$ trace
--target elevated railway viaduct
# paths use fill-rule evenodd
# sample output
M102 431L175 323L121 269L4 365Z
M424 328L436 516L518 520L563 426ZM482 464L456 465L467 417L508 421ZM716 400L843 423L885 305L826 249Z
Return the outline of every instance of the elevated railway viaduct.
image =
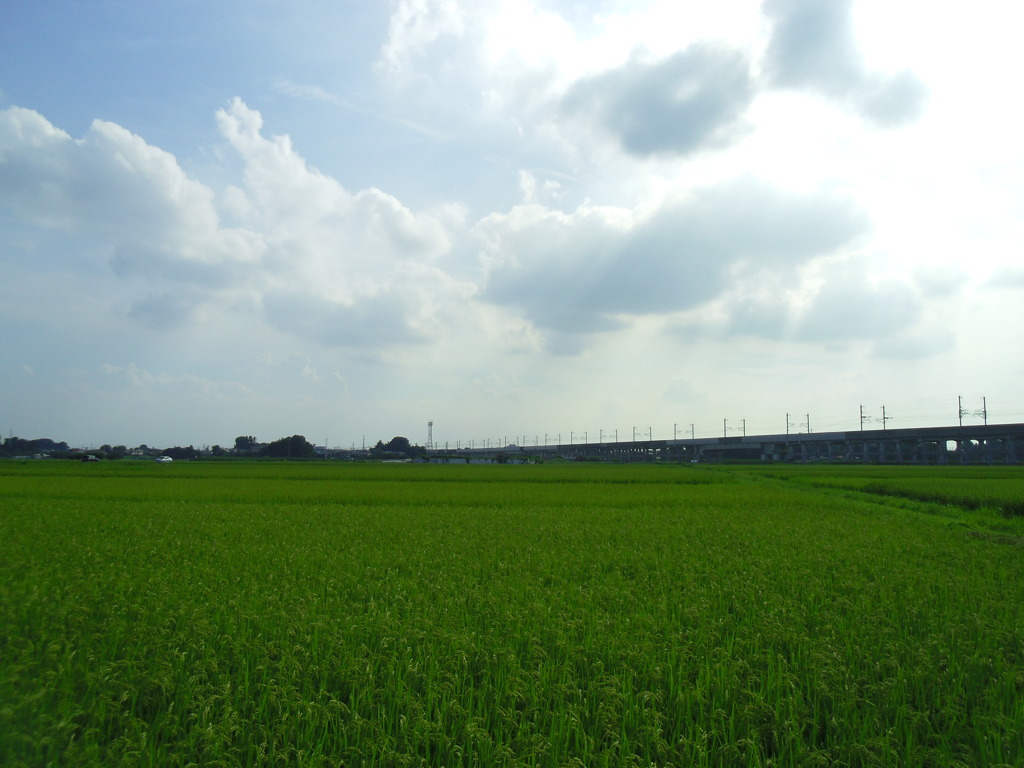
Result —
M541 458L602 461L663 461L686 462L761 461L791 462L833 461L877 463L954 464L1024 464L1024 424L987 425L914 428L665 440L650 440L518 446L511 445L485 448L436 449L429 452L435 460L511 461Z

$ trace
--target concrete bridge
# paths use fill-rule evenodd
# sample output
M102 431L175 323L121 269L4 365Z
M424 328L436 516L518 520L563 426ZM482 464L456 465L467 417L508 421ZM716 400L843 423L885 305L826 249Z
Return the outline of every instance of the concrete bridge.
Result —
M512 445L483 448L437 449L428 452L435 460L512 461L539 458L603 461L662 461L685 462L760 461L793 462L832 461L876 463L954 464L1024 464L1024 424L936 427L687 439L604 442L519 446Z

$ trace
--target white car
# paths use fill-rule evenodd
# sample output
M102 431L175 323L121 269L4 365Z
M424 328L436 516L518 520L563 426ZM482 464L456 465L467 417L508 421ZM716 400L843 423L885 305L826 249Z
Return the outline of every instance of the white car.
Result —
M158 463L168 463L173 461L172 457L166 456L159 456L154 460Z

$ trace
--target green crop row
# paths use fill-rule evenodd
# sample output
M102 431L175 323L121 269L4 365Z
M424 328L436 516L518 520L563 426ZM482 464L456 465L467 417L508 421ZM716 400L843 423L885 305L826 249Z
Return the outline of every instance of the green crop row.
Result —
M844 488L874 494L954 506L967 510L987 509L1004 518L1024 517L1024 467L1012 466L960 467L866 466L837 466L828 468L792 467L763 469L764 475L821 487Z
M1019 765L1024 758L1024 564L1019 538L990 539L906 509L845 497L841 491L752 473L680 467L492 467L249 465L38 465L0 465L0 765L588 766Z

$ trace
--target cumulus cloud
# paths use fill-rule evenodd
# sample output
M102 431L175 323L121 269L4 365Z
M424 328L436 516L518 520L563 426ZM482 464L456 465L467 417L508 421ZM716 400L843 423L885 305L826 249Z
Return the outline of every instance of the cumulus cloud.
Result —
M287 136L263 137L261 115L236 98L228 109L218 111L217 117L222 133L244 161L244 194L249 204L250 224L259 227L273 252L267 255L268 262L283 261L295 268L294 256L301 254L306 266L322 266L325 260L334 268L347 264L361 272L373 272L379 265L397 260L434 258L446 252L449 245L443 225L431 216L414 214L392 196L373 188L356 193L349 192L336 180L310 167L295 149Z
M783 269L819 255L828 254L865 231L865 223L858 210L842 197L826 192L807 195L787 194L755 179L743 178L665 201L652 211L584 206L568 214L537 205L518 206L507 214L493 214L477 224L477 232L484 241L488 276L482 299L518 308L533 323L557 334L588 334L621 328L625 317L676 312L708 302L725 292L736 268Z
M266 136L261 114L237 98L215 115L222 138L241 161L242 178L219 193L184 173L174 157L115 124L96 121L83 139L74 139L29 109L0 111L0 201L39 224L88 234L108 243L111 273L138 291L124 303L129 319L164 332L198 321L209 303L255 315L275 330L319 344L375 351L440 338L467 313L483 309L540 330L549 351L574 354L586 346L591 335L625 329L638 317L670 315L719 302L730 334L752 333L824 343L844 338L881 338L884 330L914 320L914 296L864 281L861 275L834 276L801 304L768 302L735 293L745 275L760 274L771 280L842 248L867 231L867 221L854 203L827 188L797 195L748 176L710 184L637 207L584 204L566 212L555 207L567 196L563 185L523 170L518 176L524 203L483 217L475 226L411 209L376 187L354 192L310 165L286 135ZM746 54L716 45L697 43L657 60L635 55L623 64L578 80L557 104L560 115L592 120L631 156L686 156L737 140L755 90ZM456 6L428 2L437 13L419 24L410 17L410 37L394 43L406 58L461 30L465 20ZM839 47L834 72L818 76L833 86L854 82L862 95L869 81L851 44ZM455 228L471 229L480 249L480 273L465 268L465 254L454 252ZM796 84L801 67L785 59L776 65L776 82ZM838 29L825 35L848 43L848 21L843 14L824 13ZM865 320L845 311L851 303L884 308ZM793 14L812 13L797 2L768 4ZM778 23L783 35L793 22L787 16ZM827 56L806 42L807 56Z
M249 306L263 306L266 320L278 329L325 343L368 346L407 343L439 330L438 305L463 301L469 292L434 264L451 249L444 223L432 216L412 212L392 196L373 188L354 193L308 165L286 136L263 137L261 115L237 99L216 115L223 136L243 161L244 179L219 199L212 189L186 175L173 156L116 125L96 120L84 138L77 141L31 110L12 108L0 113L0 202L34 223L92 237L108 244L112 274L127 280L142 281L149 289L131 304L128 317L152 328L167 330L188 323L205 302L223 302L227 297L245 295ZM222 222L222 209L241 225L227 228Z
M254 263L262 245L252 234L220 227L212 190L187 176L172 155L146 143L142 138L113 123L95 120L84 138L75 140L32 110L13 107L0 113L0 202L18 212L25 219L45 226L91 236L114 245L112 265L119 274L139 274L195 283L224 283L239 265Z
M909 71L886 76L869 70L857 45L852 22L852 0L764 0L763 11L774 24L763 66L769 82L776 87L808 90L848 103L861 112L863 116L881 126L893 126L912 121L921 113L927 94L924 84Z
M912 285L898 280L874 280L864 260L846 260L828 270L820 277L822 284L809 304L800 315L795 334L800 340L825 341L856 339L882 339L905 334L914 324L920 315L922 307L920 298Z
M158 330L169 330L186 324L198 304L196 297L182 292L173 293L164 292L150 295L133 303L128 313L129 317L151 328Z
M851 20L852 0L835 0L825 3L808 0L765 0L761 8L774 24L764 64L773 81L783 86L818 87L843 91L857 84L863 73L863 65L853 32Z
M586 23L571 23L578 14L559 4L489 0L471 4L448 0L402 0L394 5L379 65L388 82L402 90L403 108L457 127L464 141L488 141L488 151L525 152L545 165L574 173L592 150L601 152L609 137L630 157L690 156L705 149L728 147L746 134L745 112L756 94L749 55L740 48L702 38L695 30L708 14L684 12L654 3L621 16L616 11L604 16L596 5L588 5ZM685 26L685 33L673 37L656 34L670 23ZM638 49L638 39L651 42Z
M1011 289L1024 288L1024 267L1010 266L1001 266L995 270L994 274L986 282L986 287L1006 289Z
M406 297L397 292L387 292L352 303L346 303L289 291L270 293L263 300L266 316L270 323L281 329L299 336L316 339L326 344L381 349L398 344L424 342L427 338L426 332L412 323Z
M618 68L581 79L569 90L563 101L563 108L567 113L596 121L619 142L625 151L641 156L662 153L685 155L705 148L726 146L743 134L742 117L754 95L747 57L741 53L710 44L696 44L659 61L646 61L636 55Z
M410 60L423 55L427 49L445 38L458 38L464 35L467 25L466 12L457 0L401 0L395 6L389 20L388 38L382 50L381 59L383 65L395 71L405 68Z
M594 9L584 24L563 4L485 0L476 4L447 0L401 0L394 4L379 62L381 72L402 90L405 108L457 126L465 138L484 130L492 142L512 125L535 157L559 158L573 170L601 143L609 138L630 157L693 157L705 151L730 147L754 130L749 110L758 95L777 89L805 89L840 103L876 125L887 128L909 122L920 114L927 96L922 82L910 72L883 73L870 70L858 45L852 15L853 0L765 0L762 10L770 33L763 57L748 38L728 37L729 23L702 25L694 16L731 18L731 27L744 26L746 17L760 18L755 6L693 13L661 3L644 4L628 13L602 15ZM674 36L660 33L669 24L685 28Z
M249 204L247 223L260 229L267 247L264 256L266 289L263 298L266 319L278 328L330 344L373 346L417 341L439 327L434 320L435 300L461 302L466 292L435 263L451 249L445 226L433 216L413 213L392 196L373 188L353 194L332 178L310 167L285 136L263 137L261 115L236 99L228 109L217 112L222 132L244 160L244 194Z
M772 275L762 271L736 283L717 300L713 311L677 324L674 329L684 337L712 336L718 338L741 336L831 346L855 342L868 342L874 357L924 357L946 349L952 344L952 335L939 318L931 317L926 300L933 287L915 280L883 273L876 262L859 255L814 259L788 275Z

